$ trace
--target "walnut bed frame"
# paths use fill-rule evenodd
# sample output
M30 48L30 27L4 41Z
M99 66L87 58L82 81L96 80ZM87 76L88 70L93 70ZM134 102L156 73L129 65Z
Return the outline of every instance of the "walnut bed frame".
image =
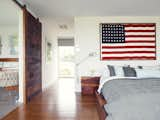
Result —
M104 107L105 104L107 104L107 102L102 95L100 95L96 90L95 93L97 101L97 109L99 117L100 120L105 120L108 115L105 110Z

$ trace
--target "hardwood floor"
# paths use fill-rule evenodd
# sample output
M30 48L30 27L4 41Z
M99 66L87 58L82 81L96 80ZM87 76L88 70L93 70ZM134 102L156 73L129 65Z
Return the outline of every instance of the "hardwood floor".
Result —
M99 120L97 111L96 106L96 100L94 96L81 96L81 94L74 93L73 90L73 85L67 85L67 83L71 82L71 81L67 79L64 79L59 82L60 83L55 84L49 88L45 90L42 94L40 94L33 99L28 105L23 105L18 108L3 119L4 120Z

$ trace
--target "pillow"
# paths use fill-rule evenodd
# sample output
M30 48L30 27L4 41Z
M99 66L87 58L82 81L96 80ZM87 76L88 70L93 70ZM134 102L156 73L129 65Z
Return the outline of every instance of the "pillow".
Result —
M104 69L100 79L100 84L104 82L106 78L108 78L114 76L118 76L116 75L121 76L122 73L123 75L122 71L123 72L121 67L121 71L119 66L106 65L108 66L104 68L106 69Z
M136 77L137 76L136 71L134 68L127 66L129 67L123 67L124 75L126 77Z
M105 66L105 69L104 69L100 79L100 84L104 82L103 81L107 78L111 76L110 75L108 67L106 68Z
M142 78L160 78L160 70L152 69L136 69L137 75L137 77Z
M114 66L110 65L107 65L110 75L111 76L116 76L116 75L115 71Z
M156 70L160 70L160 66L158 65L152 65L150 66L140 66L142 70L143 69L151 69L154 70L152 69ZM139 66L138 67L140 70Z
M124 77L123 67L121 66L115 66L114 69L115 69L115 73L117 77Z
M138 69L143 69L143 66L138 66L137 65Z

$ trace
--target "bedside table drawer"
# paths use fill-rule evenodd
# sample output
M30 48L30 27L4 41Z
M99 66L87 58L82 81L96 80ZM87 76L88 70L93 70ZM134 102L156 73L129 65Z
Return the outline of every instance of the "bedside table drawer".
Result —
M81 79L81 83L92 84L99 84L100 77L82 77Z
M85 95L94 95L96 90L98 89L98 87L94 87L86 86L82 86L82 94Z
M94 75L94 77L82 76L81 79L81 86L82 94L85 95L95 95L95 91L98 89L100 77L99 76L95 77Z

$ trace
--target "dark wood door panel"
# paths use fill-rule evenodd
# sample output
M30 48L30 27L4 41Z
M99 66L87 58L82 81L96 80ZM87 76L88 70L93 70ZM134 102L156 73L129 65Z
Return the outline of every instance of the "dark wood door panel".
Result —
M42 35L42 26L38 19L37 19L29 12L25 9L24 10L24 16L25 36L25 86L26 102L28 102L36 95L40 92L42 91L42 81L41 72L42 74L41 65L42 67L41 55L42 51L41 53Z

